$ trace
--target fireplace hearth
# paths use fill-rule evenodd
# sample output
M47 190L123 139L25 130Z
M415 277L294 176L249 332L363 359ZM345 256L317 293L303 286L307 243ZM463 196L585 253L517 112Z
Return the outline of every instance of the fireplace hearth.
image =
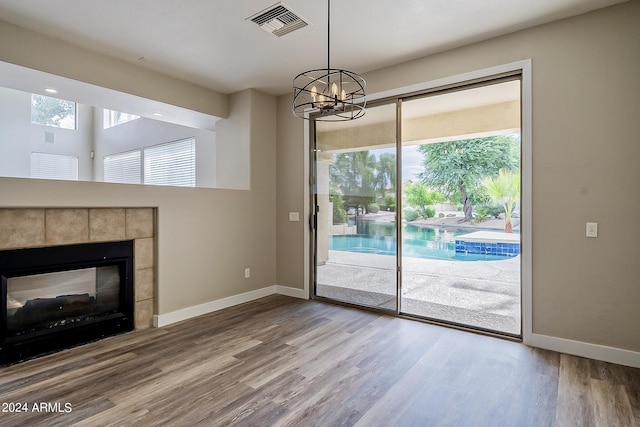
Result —
M134 293L133 289L134 253L133 240L113 242L105 242L0 251L0 364L5 365L99 339L108 336L134 330Z

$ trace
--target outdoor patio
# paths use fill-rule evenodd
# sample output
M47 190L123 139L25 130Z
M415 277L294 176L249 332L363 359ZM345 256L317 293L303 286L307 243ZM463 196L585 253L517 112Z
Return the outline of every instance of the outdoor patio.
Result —
M520 255L510 259L497 261L458 261L425 259L404 257L403 264L401 312L458 323L520 336L521 315L520 274ZM328 263L317 268L317 295L347 302L395 310L396 284L395 257L390 256L330 250Z

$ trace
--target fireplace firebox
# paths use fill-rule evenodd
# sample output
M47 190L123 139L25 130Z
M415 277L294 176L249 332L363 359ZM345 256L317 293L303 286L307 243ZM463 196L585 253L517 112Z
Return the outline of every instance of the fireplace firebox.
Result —
M93 243L0 251L0 364L5 365L117 334L133 330L134 324L133 268L134 258L133 240L125 241Z

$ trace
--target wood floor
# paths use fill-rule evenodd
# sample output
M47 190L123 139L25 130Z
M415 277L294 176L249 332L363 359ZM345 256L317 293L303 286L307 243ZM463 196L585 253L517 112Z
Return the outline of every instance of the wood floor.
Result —
M273 296L166 327L130 333L12 366L0 369L0 425L5 426L129 426L227 426L537 426L640 426L640 370L527 347L513 342L328 304L279 296Z

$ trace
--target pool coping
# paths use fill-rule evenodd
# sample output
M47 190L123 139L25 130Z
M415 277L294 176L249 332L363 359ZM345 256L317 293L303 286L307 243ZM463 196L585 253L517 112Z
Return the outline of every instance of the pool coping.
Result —
M466 234L457 236L456 235L455 240L471 242L496 243L502 242L505 243L520 243L520 234L489 231L477 231Z

